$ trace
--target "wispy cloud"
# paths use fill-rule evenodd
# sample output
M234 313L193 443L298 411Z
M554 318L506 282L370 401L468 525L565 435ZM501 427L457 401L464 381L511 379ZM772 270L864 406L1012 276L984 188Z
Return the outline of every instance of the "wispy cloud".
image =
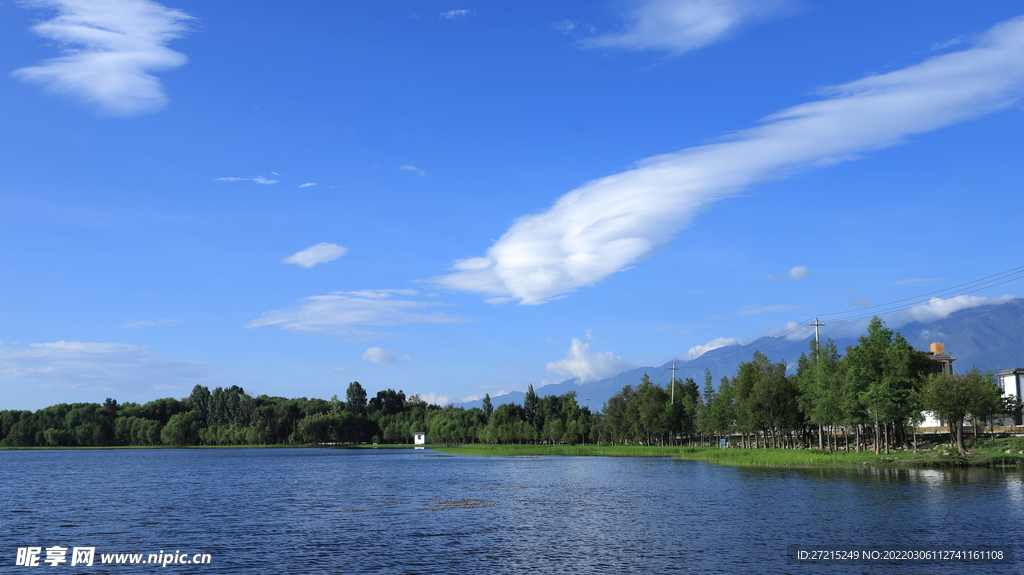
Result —
M165 106L168 100L159 79L149 73L169 70L183 65L188 61L184 55L167 48L167 43L186 34L191 16L149 0L28 0L23 3L29 7L57 10L57 16L32 26L32 30L39 35L56 41L65 47L65 55L44 61L38 65L15 70L12 74L15 78L44 85L50 93L69 96L95 106L102 115L130 116L157 111Z
M459 19L467 17L474 14L470 10L462 9L455 10L450 10L439 14L439 17L446 19Z
M742 338L717 338L705 344L691 347L688 351L686 359L691 360L695 359L708 352L717 349L728 346L737 345L746 345L754 341L755 338L744 339Z
M777 305L773 306L746 306L743 310L738 313L738 315L743 316L760 315L785 311L790 311L801 308L800 306L792 305Z
M784 274L778 275L768 275L767 278L770 281L805 279L811 276L807 267L803 266L795 266Z
M232 177L227 177L215 178L215 181L240 182L241 181L250 181L254 182L258 184L263 184L267 185L274 184L278 183L278 180L268 179L262 176L258 176L254 178Z
M892 285L912 285L924 283L929 283L942 280L939 278L911 278L893 282Z
M566 19L552 24L551 27L556 31L562 34L568 35L573 32L576 28L576 24L571 20Z
M981 37L973 48L936 56L921 63L889 73L871 76L822 91L828 98L783 110L767 118L763 125L742 131L727 141L648 158L637 163L636 169L594 180L560 197L549 210L519 217L507 232L488 249L485 256L456 260L450 274L433 279L442 287L492 296L491 301L519 300L520 304L538 304L595 283L651 255L713 203L757 183L786 176L791 173L855 158L856 154L901 143L909 135L923 133L1009 107L1018 101L1024 88L1024 18L1016 18L995 26Z
M120 327L124 329L131 329L145 327L178 325L185 320L177 319L158 319L156 320L144 320L132 321L122 325Z
M780 0L645 0L630 15L630 22L625 31L583 39L583 45L589 47L614 47L638 50L649 49L665 50L677 54L703 47L723 39L740 27L754 21L775 15L792 3Z
M565 359L547 363L546 370L568 378L576 378L581 383L603 379L633 368L632 364L610 352L589 352L590 344L573 338Z
M304 183L297 187L302 188L310 187L318 185L317 183Z
M963 39L958 37L941 42L936 43L931 46L931 50L936 51L943 50L947 48L961 44L963 41Z
M855 292L853 288L847 288L847 294L849 303L855 307L864 308L870 307L871 303L869 299L865 298L856 298Z
M425 177L425 173L424 170L420 169L415 166L411 165L402 165L397 168L401 171L408 171L416 173L422 177Z
M249 328L276 326L289 331L360 336L379 335L360 328L368 326L388 326L418 323L441 324L463 323L469 319L430 309L445 305L435 301L412 300L406 297L419 295L416 290L393 289L389 290L368 290L341 292L304 298L302 303L294 307L268 312L247 324ZM407 298L395 298L396 294Z
M411 357L407 354L400 357L396 357L390 352L379 347L370 347L363 352L361 356L363 360L378 364L393 364L412 363Z
M322 242L300 251L284 259L283 263L295 264L307 269L311 268L318 264L331 262L343 256L348 252L348 248L335 244Z
M1017 296L1007 295L992 297L962 295L949 298L931 298L925 303L907 309L886 313L878 313L879 317L885 321L888 328L898 330L911 323L922 323L926 324L946 318L952 314L960 311L988 305L998 305L1013 299ZM864 333L870 320L868 316L851 321L838 321L830 322L827 318L822 320L827 324L822 330L823 337L858 337Z
M47 343L35 343L24 346L0 345L0 380L31 382L48 386L73 389L138 391L171 386L182 386L209 375L215 369L210 365L168 357L151 351L147 348L128 344L59 341Z
M913 322L925 323L945 318L956 312L986 305L993 305L1005 303L1015 298L1015 296L1007 295L992 297L962 295L949 298L931 298L926 304L913 307L908 309L890 313L882 316L890 327L897 328Z

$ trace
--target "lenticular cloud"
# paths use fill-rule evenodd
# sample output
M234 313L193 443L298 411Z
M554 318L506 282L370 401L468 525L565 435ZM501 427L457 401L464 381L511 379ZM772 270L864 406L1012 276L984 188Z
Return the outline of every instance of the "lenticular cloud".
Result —
M185 34L191 16L149 0L30 0L28 6L57 9L58 16L31 27L33 31L42 36L77 48L66 50L66 56L46 60L38 65L19 69L13 72L14 77L44 85L49 91L79 99L95 106L102 114L114 116L131 116L158 110L166 105L167 99L159 79L149 73L180 67L188 61L185 56L166 47L168 42Z
M546 211L520 217L483 255L454 262L453 273L433 279L439 286L492 296L491 303L517 300L522 304L539 304L594 283L651 255L712 203L756 183L784 176L793 171L841 161L859 152L895 145L910 135L926 132L1011 106L1024 93L1024 18L1019 17L991 28L972 48L939 56L894 72L871 76L822 91L829 98L785 109L765 119L762 125L739 132L732 140L644 159L632 170L594 180L562 196Z

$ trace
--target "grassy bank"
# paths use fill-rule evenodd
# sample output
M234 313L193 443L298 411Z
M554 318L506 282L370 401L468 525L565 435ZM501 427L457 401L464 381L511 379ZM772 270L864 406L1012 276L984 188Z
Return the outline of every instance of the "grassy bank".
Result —
M533 445L498 445L430 446L435 450L453 454L493 456L533 456L556 455L581 456L672 457L679 459L706 461L726 465L762 467L825 467L870 465L891 467L926 468L983 467L1024 466L1024 455L1018 453L1006 454L1007 444L998 440L995 444L977 448L970 456L960 456L943 446L920 450L916 454L911 451L901 451L877 455L868 451L859 453L842 451L830 452L811 449L721 449L714 447L601 446Z
M324 448L347 449L412 449L416 446L409 444L382 444L378 445L368 444L254 444L252 445L199 445L179 446L167 445L133 446L37 446L24 447L20 446L0 446L0 451L51 450L127 450L150 449L232 449L297 448Z

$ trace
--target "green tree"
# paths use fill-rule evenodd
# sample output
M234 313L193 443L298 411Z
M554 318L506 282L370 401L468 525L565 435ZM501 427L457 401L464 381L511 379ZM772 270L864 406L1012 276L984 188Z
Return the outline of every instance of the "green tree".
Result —
M968 414L983 414L992 409L992 405L998 403L1000 394L999 389L994 383L990 373L982 374L975 366L969 373L961 375L945 373L934 374L926 380L920 394L925 409L934 413L941 419L948 421L959 453L965 456L968 452L964 444L963 431L963 421Z
M493 408L491 400L489 394L485 394L482 403L482 408L484 413L487 420L489 420L493 412Z
M174 414L160 433L161 441L165 444L178 446L195 445L199 443L199 432L202 428L196 414L191 411Z
M887 328L879 318L875 316L869 325L866 336L861 337L857 345L849 348L843 361L845 374L844 398L846 402L845 409L849 421L856 424L874 424L874 452L878 453L883 444L887 452L893 440L906 440L906 424L921 407L916 401L915 390L919 389L924 378L931 368L931 363L925 355L913 349L902 336ZM861 443L858 436L858 451Z
M365 390L357 380L350 383L347 389L346 394L345 410L350 414L355 415L361 415L366 413L367 398L367 394Z
M831 432L843 422L843 387L841 367L842 361L834 342L830 339L823 345L812 339L809 354L802 354L797 364L797 372L793 379L800 393L797 400L800 409L809 422L817 426L819 448L832 448L832 444L824 445L826 427ZM827 437L834 437L834 433L829 433Z

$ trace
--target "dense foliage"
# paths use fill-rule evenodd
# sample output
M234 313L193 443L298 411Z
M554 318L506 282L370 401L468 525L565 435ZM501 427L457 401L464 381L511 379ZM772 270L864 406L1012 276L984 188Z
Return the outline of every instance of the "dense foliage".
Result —
M316 399L251 396L238 386L211 390L198 384L185 399L163 398L141 405L107 399L105 403L59 404L33 412L13 410L0 411L0 444L8 446L46 446L269 445L340 443L411 443L414 431L426 431L434 441L449 443L493 442L500 443L564 442L574 444L588 441L591 432L592 414L576 404L575 393L539 398L531 389L527 408L510 403L492 410L489 397L485 397L483 409L432 406L415 395L407 398L402 391L386 390L367 400L366 390L356 381L346 390L346 401Z
M411 443L414 432L425 431L434 443L530 444L715 445L724 437L747 447L812 447L835 450L873 446L875 451L908 445L925 408L949 422L953 442L964 452L962 421L1021 410L1019 400L1002 401L991 376L974 370L965 375L935 374L935 364L875 317L864 336L841 357L832 342L811 342L810 350L797 360L795 374L758 352L715 388L708 371L702 392L692 379L671 383L667 389L644 376L637 386L628 385L607 401L601 414L579 406L575 392L539 397L530 385L522 406L511 403L494 407L488 395L480 408L441 407L388 388L370 399L358 381L349 384L343 400L251 396L238 386L211 390L198 384L185 399L163 398L141 405L107 399L105 403L61 404L34 411L0 410L0 444L10 446L276 445L348 443Z

